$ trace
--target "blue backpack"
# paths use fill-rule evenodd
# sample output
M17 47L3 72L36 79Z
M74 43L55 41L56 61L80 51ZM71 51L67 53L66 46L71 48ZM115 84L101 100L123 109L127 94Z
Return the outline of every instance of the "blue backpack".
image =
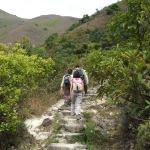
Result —
M66 74L64 77L64 85L66 86L70 85L70 74Z

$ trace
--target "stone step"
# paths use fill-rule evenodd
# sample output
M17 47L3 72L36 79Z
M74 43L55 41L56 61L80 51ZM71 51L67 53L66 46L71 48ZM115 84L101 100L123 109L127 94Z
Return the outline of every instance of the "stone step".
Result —
M71 110L71 107L69 106L65 107L67 106L63 106L58 109L59 111L66 110Z
M66 139L68 143L69 142L73 142L71 141L73 136L79 136L84 134L80 133L75 133L65 132L67 133L58 134L54 137L60 141L59 139ZM64 142L63 141L63 143L64 143Z
M67 143L65 144L69 143L67 139L63 137L58 137L56 138L55 138L58 142L55 143Z
M61 113L65 116L71 116L71 111L69 110L62 110Z
M84 129L85 129L85 125L75 124L63 124L61 125L63 130L66 131L73 133L77 133Z
M97 90L95 89L89 89L87 92L87 94L95 94Z
M57 110L59 111L61 117L60 117L61 131L63 133L59 134L56 134L55 138L58 140L58 143L51 143L51 144L47 146L46 150L87 150L87 146L76 142L77 143L73 143L72 138L74 136L78 136L76 137L83 135L84 137L84 134L80 133L80 131L85 129L86 127L86 119L84 117L83 113L81 113L81 118L82 119L78 120L77 121L76 116L71 116L71 108L70 106L68 107L63 106ZM83 98L83 104L81 106L81 112L82 112L85 106L88 107L90 106L92 102L88 100L88 99L92 97L97 96L96 91L95 89L91 89L93 90L88 90L88 92Z
M87 104L86 105L82 105L81 108L81 112L83 109L86 110L91 106Z
M87 119L83 118L82 114L81 117L81 119L79 120L76 119L76 116L68 116L70 117L66 116L63 118L61 118L60 122L64 124L85 124L86 120Z
M85 145L83 145L79 143L72 144L60 143L51 143L47 148L47 150L86 150L87 148L87 146Z
M75 136L82 135L82 133L75 133L65 132L61 134L56 134L55 138L56 137L60 138L63 137L70 137Z
M96 93L87 93L85 96L85 97L90 96L90 97L94 96L98 96L97 95Z
M85 96L81 99L84 101L85 100L87 100L92 97L90 96Z

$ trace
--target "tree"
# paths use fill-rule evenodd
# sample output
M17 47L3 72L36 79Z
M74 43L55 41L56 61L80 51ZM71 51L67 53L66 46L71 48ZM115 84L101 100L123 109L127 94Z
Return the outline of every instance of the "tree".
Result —
M108 36L109 38L109 33L107 29L105 28L95 28L94 30L90 32L89 39L89 41L97 43L101 43L103 49L110 49L112 45L111 42L110 43Z
M111 36L111 40L116 44L111 50L107 51L101 49L93 51L88 58L88 66L87 70L95 80L99 83L106 81L104 86L101 86L98 91L98 95L101 96L105 95L116 104L121 102L122 103L128 105L129 109L127 111L130 117L138 122L134 127L136 130L137 137L137 141L144 147L144 145L149 145L150 141L149 137L150 133L149 125L150 111L150 50L149 46L150 42L150 8L150 0L124 0L127 4L128 8L126 12L121 12L113 17L108 25Z
M21 43L19 44L20 48L21 48L25 50L26 50L27 54L30 56L32 51L33 45L29 38L28 38L25 36L23 36L21 40L14 41L14 43Z
M47 48L45 49L49 49L53 47L54 45L55 47L55 41L58 37L58 34L56 33L54 33L48 37L45 41L44 46Z
M109 29L112 34L112 38L111 39L116 42L114 43L118 43L123 46L125 45L123 44L128 44L129 46L133 48L137 48L139 50L145 49L150 43L149 42L150 34L149 29L150 31L150 11L149 13L150 5L150 1L148 0L123 0L127 5L127 10L124 12L120 12L116 15L113 18L108 25Z

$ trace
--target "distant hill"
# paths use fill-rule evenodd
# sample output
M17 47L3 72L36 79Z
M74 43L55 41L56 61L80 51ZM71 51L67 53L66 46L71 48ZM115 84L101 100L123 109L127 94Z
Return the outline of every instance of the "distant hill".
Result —
M24 19L8 13L0 9L0 43L5 43L5 44L9 43L13 43L13 41L17 39L21 39L23 35L29 38L34 45L44 44L43 43L47 37L51 35L53 33L57 33L60 35L66 33L66 32L72 25L80 23L80 25L76 26L71 32L74 34L78 34L78 38L77 39L80 43L89 41L89 31L96 28L102 29L100 28L106 28L106 24L113 16L116 11L117 13L116 8L117 8L115 4L117 4L121 10L122 11L126 9L126 6L124 2L121 1L106 7L101 10L96 10L96 12L94 13L82 22L83 18L76 18L67 16L53 15L45 15L41 16L31 19ZM112 9L111 7L113 5Z
M12 43L15 41L13 40L18 40L22 38L22 36L25 36L29 38L34 45L38 45L43 43L48 36L53 33L58 33L59 35L67 31L68 28L73 24L79 20L79 18L70 17L68 16L50 15L45 15L41 16L31 19L26 19L20 18L14 15L8 13L0 9L0 43L9 44L7 43Z
M120 9L120 11L125 11L127 7L126 3L122 1L118 1L118 2L112 4L100 10L96 10L96 12L92 14L93 15L89 16L89 18L84 20L81 24L71 31L73 34L77 34L78 36L77 42L78 41L80 43L89 42L89 38L90 34L91 31L97 28L101 30L105 29L106 27L107 29L106 25L111 19L115 14L116 13L118 13L118 10L116 9ZM81 20L84 18L80 19Z

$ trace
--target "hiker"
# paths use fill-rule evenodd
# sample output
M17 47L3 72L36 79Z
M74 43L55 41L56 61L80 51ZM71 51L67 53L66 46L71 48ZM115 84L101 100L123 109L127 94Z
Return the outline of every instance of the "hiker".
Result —
M80 77L80 75L79 70L76 70L73 75L73 78L71 80L70 90L71 98L71 116L72 116L76 115L77 119L77 120L81 119L80 113L81 115L81 109L82 99L84 95L84 85L83 81Z
M86 95L87 93L88 86L89 82L88 77L86 70L82 69L78 64L75 66L75 68L72 72L73 75L76 70L80 70L80 76L84 83L84 91Z
M71 105L70 92L70 82L72 78L72 69L68 69L67 72L68 73L64 75L62 79L62 80L60 88L61 86L61 90L64 90L64 100L65 98L64 104L66 107Z
M85 94L87 94L88 86L89 82L88 75L85 69L82 68L82 69L84 73L84 90Z

